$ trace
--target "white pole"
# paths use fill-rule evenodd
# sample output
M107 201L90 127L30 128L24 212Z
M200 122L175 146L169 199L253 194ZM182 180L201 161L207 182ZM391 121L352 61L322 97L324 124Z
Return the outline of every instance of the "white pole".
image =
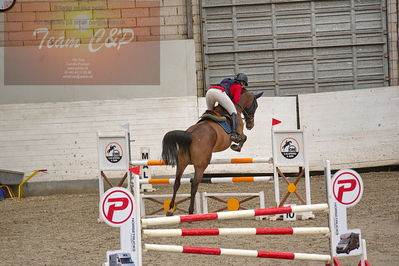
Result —
M260 207L262 209L266 207L265 204L265 196L264 191L260 191L259 193L259 197ZM262 220L267 219L267 216L259 216L255 218L258 220Z
M101 175L100 164L100 153L99 149L100 145L100 131L97 131L97 149L98 159L99 179L99 196L100 200L101 198L104 193L104 181ZM99 222L103 222L100 213L99 216L97 220Z
M293 234L303 235L304 234L322 234L326 236L329 236L330 232L330 229L327 227L305 227L303 228L299 227L294 227L293 230Z
M293 214L294 213L313 211L321 211L328 210L328 204L326 203L321 203L321 204L303 205L291 206Z
M332 261L336 254L335 247L336 240L335 237L335 220L334 222L335 212L334 207L335 207L332 193L333 194L331 182L331 165L329 160L325 160L324 165L325 163L325 171L326 192L329 208L329 212L328 219L330 231L330 255L332 259Z
M304 130L302 133L303 138L304 154L304 159L305 177L305 190L306 200L306 204L309 205L311 204L311 194L310 175L309 163L308 159L307 142L306 136Z
M147 250L161 251L168 252L182 253L183 251L183 246L173 245L166 245L148 244L144 244L144 249Z
M280 202L280 198L279 179L279 175L276 169L277 165L277 146L276 148L277 144L275 138L274 129L272 125L271 129L272 141L272 155L274 159L273 162L273 169L274 181L275 199L276 206L279 206Z
M127 163L127 168L128 180L127 189L130 191L132 191L131 186L132 176L133 172L132 174L129 170L130 164L129 166L129 162L131 161L131 151L130 134L130 125L128 122L127 124L122 126L122 127L126 129L126 133L125 131L126 136L127 146L129 159Z
M201 206L201 199L200 194L198 191L195 195L195 201L196 209L196 213L202 213Z
M208 213L208 203L207 196L207 192L203 192L201 196L202 200L202 203L203 213Z
M303 260L316 261L320 261L327 262L331 261L331 256L329 255L312 254L300 253L294 253L295 255L295 260Z
M366 266L367 257L367 253L366 240L362 239L361 242L362 240L362 251L361 260L360 262L361 266Z
M137 209L135 213L137 215L134 217L135 221L135 228L132 229L136 231L135 232L137 241L136 245L137 249L138 250L134 251L138 253L138 261L139 261L138 265L142 265L142 258L141 237L141 227L142 229L141 220L141 204L142 200L141 198L140 189L139 176L135 174L133 174L134 182L134 188L135 206Z

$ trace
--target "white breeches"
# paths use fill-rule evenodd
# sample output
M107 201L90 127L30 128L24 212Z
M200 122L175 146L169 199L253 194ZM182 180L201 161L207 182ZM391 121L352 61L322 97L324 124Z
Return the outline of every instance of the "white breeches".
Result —
M227 112L231 115L234 113L237 113L235 106L232 101L225 92L223 92L220 90L215 88L215 89L212 88L207 91L206 96L206 101L208 110L212 110L215 106L215 103L218 102L221 106L225 108Z

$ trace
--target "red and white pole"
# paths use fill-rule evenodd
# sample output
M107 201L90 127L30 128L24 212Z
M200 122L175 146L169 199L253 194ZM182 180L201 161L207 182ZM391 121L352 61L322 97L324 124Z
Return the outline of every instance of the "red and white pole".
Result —
M297 235L320 234L329 236L330 231L328 227L292 227L288 228L225 228L203 229L149 229L143 230L143 234L148 236L155 237L168 237L191 236L232 235Z
M234 211L226 212L221 212L181 216L163 217L142 219L142 224L147 226L150 225L175 224L200 221L214 220L237 219L258 216L262 216L279 214L294 213L302 212L323 211L328 210L328 206L327 202L322 204L304 205L270 208L247 210Z
M167 245L149 244L145 244L145 250L161 251L165 252L184 253L212 255L242 256L264 258L284 259L289 260L305 260L325 262L329 262L331 259L330 255L311 254L303 253L277 252L270 251L252 250L235 249L215 248L195 247L187 246Z

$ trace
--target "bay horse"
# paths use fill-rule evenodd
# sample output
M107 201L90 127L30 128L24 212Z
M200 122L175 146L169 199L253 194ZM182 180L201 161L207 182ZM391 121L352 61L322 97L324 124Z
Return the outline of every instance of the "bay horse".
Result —
M241 114L245 115L244 116L246 128L250 131L254 126L254 116L258 106L257 100L264 92L255 95L243 88L239 102L235 104L237 111L237 131L240 137L238 144L232 144L230 137L219 124L211 120L203 120L189 127L186 131L178 130L171 131L165 134L162 143L162 158L167 165L177 166L172 199L169 206L169 210L167 216L173 215L175 203L176 194L180 186L180 180L185 169L189 164L193 164L195 172L191 187L191 195L188 213L193 215L195 196L200 182L201 182L205 170L211 161L212 153L223 151L230 147L237 152L241 151L242 146L247 139L243 132L244 123ZM219 105L213 110L219 113L228 113Z

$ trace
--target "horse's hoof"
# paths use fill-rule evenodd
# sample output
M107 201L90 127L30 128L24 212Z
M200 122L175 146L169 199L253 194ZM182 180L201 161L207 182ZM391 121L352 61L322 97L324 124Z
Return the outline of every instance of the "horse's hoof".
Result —
M172 216L175 214L173 212L169 211L167 213L166 211L166 216Z
M240 149L239 145L234 144L229 147L234 151L239 152L241 151L241 147Z

